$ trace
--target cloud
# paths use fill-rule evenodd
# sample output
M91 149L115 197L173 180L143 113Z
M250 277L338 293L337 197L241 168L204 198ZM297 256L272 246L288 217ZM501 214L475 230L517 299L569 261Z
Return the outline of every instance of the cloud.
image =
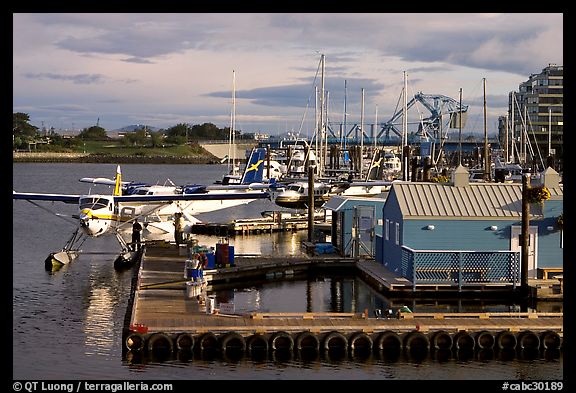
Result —
M129 57L131 58L126 58L122 60L122 61L130 63L145 64L154 64L154 62L150 61L150 60L138 57Z
M543 59L547 56L561 65L563 58L556 59L562 52L562 36L563 22L561 13L547 14L492 14L454 13L358 14L328 14L276 15L270 18L285 30L298 30L302 39L306 38L307 46L327 49L337 47L359 51L369 48L378 50L382 56L395 56L405 61L437 62L483 69L505 71L523 75L531 73L547 64Z
M52 80L70 81L75 84L94 84L103 83L106 79L103 75L97 74L85 74L67 75L52 73L26 73L22 75L26 78L30 79L45 80L45 79Z
M57 104L59 105L55 105L39 106L38 109L41 110L45 111L70 112L89 112L90 110L86 107L81 105L69 104Z
M227 124L231 105L230 79L226 76L233 68L239 73L238 122L243 118L245 128L256 125L261 129L268 118L272 130L300 124L304 106L311 118L314 108L314 86L321 84L318 66L321 52L326 55L326 80L330 116L336 118L343 110L345 79L347 83L347 111L352 117L360 114L361 88L365 91L365 117L378 104L378 117L384 119L393 113L402 90L402 71L408 71L409 93L420 92L457 97L460 87L481 106L480 79L485 76L489 82L488 109L507 111L507 94L550 63L563 64L563 17L561 13L485 14L461 13L176 13L42 13L15 13L13 19L13 107L47 108L57 104L79 104L92 109L86 117L87 124L93 124L96 112L105 122L119 122L112 127L142 122L140 118L155 118L158 126L170 126L180 119L193 122L199 119ZM51 121L47 111L38 112L34 109L29 112L33 121ZM116 103L103 103L106 98L116 98ZM71 110L70 115L83 113Z
M296 107L300 108L308 106L313 107L315 96L315 85L320 90L320 79L316 79L315 84L313 78L301 78L306 79L310 82L306 84L297 84L281 86L272 86L259 88L248 90L241 90L236 92L236 99L247 99L258 105L278 107ZM329 99L343 102L344 98L344 81L346 80L348 98L354 101L358 101L361 93L361 89L364 88L365 95L369 94L375 96L385 87L385 85L372 79L351 78L347 79L340 77L335 77L328 80L325 84L325 90L330 92ZM207 94L207 96L214 97L231 97L231 91L220 91Z

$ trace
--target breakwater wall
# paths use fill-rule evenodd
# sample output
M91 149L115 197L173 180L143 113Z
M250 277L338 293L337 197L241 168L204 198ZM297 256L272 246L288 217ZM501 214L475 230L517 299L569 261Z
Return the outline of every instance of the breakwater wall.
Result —
M211 156L169 156L157 155L153 156L141 155L124 155L102 154L76 153L28 152L13 152L13 162L47 162L78 163L109 163L120 164L129 163L152 164L219 164L218 160Z

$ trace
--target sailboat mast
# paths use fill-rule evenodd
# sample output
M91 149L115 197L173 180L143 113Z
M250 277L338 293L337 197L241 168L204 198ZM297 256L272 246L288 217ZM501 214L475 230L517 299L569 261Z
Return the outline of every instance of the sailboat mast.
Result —
M346 147L347 131L347 80L345 80L344 83L344 90L345 88L344 97L344 104L343 125L343 132L344 130L343 137L343 150L346 150L347 146Z
M232 169L234 173L235 175L236 173L236 153L235 136L235 132L236 100L235 93L236 87L235 76L235 72L233 69L233 87L232 102L233 106L232 111L232 126L231 130L232 134Z
M511 116L511 133L510 137L511 145L511 162L515 162L515 159L514 152L516 148L515 139L515 121L514 117L515 109L515 95L513 91L512 94L512 98L511 103L512 101Z
M375 110L375 122L373 132L373 139L374 137L373 146L375 152L377 147L377 142L378 124L378 106L376 103Z
M491 174L490 173L490 160L488 148L488 144L487 121L487 115L486 92L486 78L483 78L483 100L484 112L483 110L484 116L484 181L490 181Z
M361 91L361 124L360 128L361 134L361 139L360 160L360 164L359 173L360 177L362 177L363 171L363 165L364 143L364 88L362 88Z
M319 147L318 142L319 144L319 134L320 128L319 124L318 103L318 88L319 87L315 86L315 154L317 163L319 168L320 164L320 160Z
M235 137L234 139L235 117L235 70L233 70L233 75L232 98L232 107L230 119L229 141L228 152L228 166L227 164L228 173L234 174L235 170L235 150L234 145ZM230 165L232 165L232 170L230 170ZM231 164L231 158L233 163Z
M551 118L551 108L549 108L549 112L548 127L548 155L549 157L552 155L551 144L551 127L552 123Z
M325 148L325 152L324 161L326 164L328 161L328 150L329 152L328 143L328 131L326 126L325 135L324 133L325 139L324 144ZM325 104L325 122L327 125L328 121L328 117L329 99L329 91L326 91Z
M527 161L527 153L526 144L528 143L527 136L527 108L528 107L524 106L524 116L522 120L521 146L522 152L522 156L521 163L522 165L526 165Z
M407 75L406 71L403 71L404 80L403 93L403 107L402 138L402 150L403 180L406 181L408 180L408 158L406 153L407 139Z
M324 173L324 157L325 159L324 152L325 126L324 111L324 103L325 87L324 82L325 60L325 56L323 53L321 56L321 82L320 105L320 134L321 138L320 145L320 158L319 173L321 177Z
M505 149L504 162L507 163L509 159L509 129L508 116L506 116L505 121Z

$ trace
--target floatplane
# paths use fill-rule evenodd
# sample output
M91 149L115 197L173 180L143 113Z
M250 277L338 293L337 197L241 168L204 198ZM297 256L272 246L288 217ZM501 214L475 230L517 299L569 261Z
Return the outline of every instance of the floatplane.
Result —
M97 184L109 185L114 187L112 194L88 194L84 195L13 192L13 200L26 200L39 207L36 201L60 202L78 205L78 214L71 216L76 219L78 226L60 251L51 253L45 261L46 268L50 269L55 265L65 265L77 259L81 252L80 247L88 237L99 237L113 233L123 249L113 265L118 268L128 265L138 257L141 250L136 250L123 239L120 232L131 229L131 224L142 217L145 225L149 227L147 219L153 216L159 220L153 224L174 229L174 221L166 218L173 218L175 212L181 212L183 216L192 223L198 222L191 213L207 212L250 202L257 199L270 199L269 190L276 187L275 183L262 183L257 180L262 178L263 166L263 149L259 150L254 149L245 169L241 184L226 186L219 185L209 186L198 185L176 186L153 186L130 182L123 182L119 164L114 179L98 178L83 178L79 181Z
M278 190L275 180L264 182L263 177L266 148L254 148L249 157L243 173L239 175L237 183L233 184L216 183L211 185L189 184L178 186L174 184L166 185L152 185L134 182L122 182L122 195L153 195L159 197L160 203L155 205L153 200L142 202L133 202L129 204L123 204L123 210L134 209L133 215L144 215L144 231L153 234L166 234L174 231L174 217L176 213L182 213L184 232L190 232L192 225L202 222L195 215L250 203L255 200L250 193L265 190ZM176 200L169 203L164 203L164 197L172 195L188 195L191 194L199 194L206 195L206 199L200 200ZM114 185L114 180L102 178L83 178L79 181L95 184ZM227 198L210 199L212 195L217 195L227 194Z

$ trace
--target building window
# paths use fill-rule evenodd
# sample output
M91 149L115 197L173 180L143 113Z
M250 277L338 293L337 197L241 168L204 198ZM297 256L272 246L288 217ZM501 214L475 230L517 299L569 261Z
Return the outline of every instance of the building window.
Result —
M389 223L390 225L389 219L386 219L385 222L385 240L389 241Z
M395 226L395 241L396 245L399 245L400 243L399 239L400 235L399 223L396 223Z

